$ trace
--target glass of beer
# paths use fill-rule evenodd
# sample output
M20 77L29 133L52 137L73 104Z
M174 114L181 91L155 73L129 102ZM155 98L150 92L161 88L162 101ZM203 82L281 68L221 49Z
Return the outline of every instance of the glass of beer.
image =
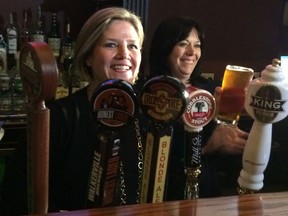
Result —
M218 123L235 126L237 125L240 118L240 115L244 108L245 98L247 87L250 81L252 80L254 72L253 69L245 67L233 65L227 65L224 73L224 77L222 83L222 87L223 91L221 95L220 105L218 109L218 114L216 118L217 122Z

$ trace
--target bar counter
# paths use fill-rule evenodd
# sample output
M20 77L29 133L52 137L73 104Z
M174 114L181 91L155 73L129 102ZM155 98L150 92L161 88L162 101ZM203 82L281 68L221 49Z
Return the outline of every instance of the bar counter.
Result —
M134 216L138 215L159 216L232 216L256 216L260 215L271 216L288 215L288 192L278 192L276 193L261 193L248 195L232 196L213 198L203 198L195 200L191 200L173 201L160 203L122 206L97 209L92 209L55 213L50 213L45 215L54 216L109 216L113 215L122 216Z

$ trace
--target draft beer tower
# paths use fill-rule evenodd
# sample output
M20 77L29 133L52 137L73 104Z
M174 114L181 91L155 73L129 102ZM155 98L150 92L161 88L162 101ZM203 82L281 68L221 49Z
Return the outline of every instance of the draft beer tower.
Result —
M254 119L254 122L245 147L242 160L242 169L238 181L239 186L237 190L239 194L245 194L259 191L263 186L264 175L263 173L267 166L269 160L271 147L272 135L272 124L281 120L287 116L288 104L288 83L285 74L280 65L280 59L273 59L272 65L267 65L265 69L261 73L261 77L258 78L251 81L248 87L245 103L246 112Z

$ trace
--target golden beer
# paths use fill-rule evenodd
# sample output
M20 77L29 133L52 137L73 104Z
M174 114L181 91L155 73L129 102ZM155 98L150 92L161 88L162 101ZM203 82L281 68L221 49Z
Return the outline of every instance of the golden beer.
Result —
M220 105L217 118L217 122L231 125L237 125L241 113L244 108L246 89L250 81L252 80L254 71L250 68L239 66L231 65L227 65L224 73L224 77L222 83L222 87L223 91L221 95Z

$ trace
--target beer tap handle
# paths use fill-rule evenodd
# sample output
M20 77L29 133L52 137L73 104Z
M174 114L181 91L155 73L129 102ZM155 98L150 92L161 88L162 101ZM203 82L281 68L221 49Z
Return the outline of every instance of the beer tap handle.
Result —
M140 100L142 112L150 121L150 129L147 133L143 172L141 195L141 203L153 202L153 203L165 201L166 182L169 158L169 154L171 146L171 140L173 133L172 123L181 117L186 107L187 99L187 93L184 85L178 78L167 76L157 76L147 81L144 85L140 95Z
M208 91L191 87L186 90L189 94L189 101L187 105L186 109L182 117L184 123L184 127L186 132L186 140L184 152L185 152L185 171L187 179L184 194L185 199L194 199L199 198L199 189L198 178L201 173L201 164L202 142L202 135L203 127L207 124L213 119L215 112L216 108L216 104L215 99Z
M93 151L92 163L88 183L88 189L86 199L86 207L90 208L106 206L113 206L118 204L117 187L119 173L122 168L122 156L121 154L124 144L118 129L125 127L129 124L134 123L136 113L138 109L137 96L131 84L123 80L115 79L106 80L106 81L93 91L91 99L91 108L93 117L96 123L95 125L96 133L95 138L96 142ZM126 204L125 195L126 197L125 191L121 186L120 204Z
M20 74L26 96L28 101L27 108L27 118L28 122L27 127L27 138L28 186L28 203L29 213L34 214L42 214L47 213L48 209L49 189L49 156L50 110L45 106L45 101L53 99L55 96L57 85L57 63L54 58L53 53L47 44L43 42L30 42L23 45L21 49L19 62Z
M185 125L186 134L185 157L185 171L187 178L184 194L185 199L194 199L199 198L199 187L198 180L199 176L201 173L201 163L202 141L202 128L198 128L197 130L194 128L189 127Z
M250 132L244 151L243 156L243 160L242 162L243 168L240 173L240 177L238 179L239 186L237 190L239 194L245 194L254 193L260 190L263 186L264 174L263 174L268 164L270 153L271 146L272 124L265 124L258 121L254 121L253 125Z
M269 161L272 137L272 124L281 120L287 116L288 104L288 86L287 79L285 79L285 74L280 66L280 60L274 58L272 64L267 66L261 73L261 77L258 78L251 81L248 87L245 103L246 112L254 119L254 122L245 147L242 160L242 165L243 167L240 173L238 180L239 187L237 189L239 194L252 193L260 190L263 186L264 172Z

